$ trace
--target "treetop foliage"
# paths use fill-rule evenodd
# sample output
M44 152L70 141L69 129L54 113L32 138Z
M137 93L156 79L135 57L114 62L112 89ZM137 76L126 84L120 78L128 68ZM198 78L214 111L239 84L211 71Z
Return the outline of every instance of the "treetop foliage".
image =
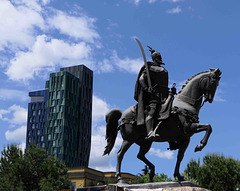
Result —
M47 157L45 149L39 148L35 145L31 144L28 150L26 150L24 154L16 145L9 145L1 151L0 166L0 190L19 191L54 191L66 188L69 188L70 182L69 178L67 175L67 169L63 163L52 157Z
M188 179L192 179L193 180L202 187L209 189L213 191L232 191L237 189L235 188L240 188L240 161L234 159L230 157L226 157L222 155L214 153L212 154L207 154L203 159L203 163L201 164L199 158L197 162L196 160L191 160L187 165L187 167L184 172L184 175L186 175Z

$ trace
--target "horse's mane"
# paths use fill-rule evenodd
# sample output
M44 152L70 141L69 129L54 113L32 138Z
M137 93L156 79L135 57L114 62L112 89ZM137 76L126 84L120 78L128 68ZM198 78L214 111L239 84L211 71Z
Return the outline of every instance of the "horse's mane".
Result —
M194 78L199 75L200 75L204 73L208 73L210 71L208 70L206 71L200 72L192 76L188 79L187 80L184 85L183 85L181 89L178 93L178 94L181 93L181 92L184 88L184 86L185 88L187 84Z

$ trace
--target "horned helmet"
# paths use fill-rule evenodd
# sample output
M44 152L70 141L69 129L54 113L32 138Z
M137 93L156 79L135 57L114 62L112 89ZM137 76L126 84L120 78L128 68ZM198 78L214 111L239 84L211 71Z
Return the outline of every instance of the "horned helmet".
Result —
M146 46L150 49L149 50L151 53L152 60L160 64L160 65L164 65L166 64L162 62L162 58L160 53L153 49L149 46Z

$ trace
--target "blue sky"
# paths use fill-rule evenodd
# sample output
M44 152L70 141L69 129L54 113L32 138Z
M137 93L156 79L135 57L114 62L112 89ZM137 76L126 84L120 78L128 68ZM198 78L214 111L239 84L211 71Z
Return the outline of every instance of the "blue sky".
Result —
M105 144L105 128L104 115L110 108L117 108L124 110L135 104L133 93L138 72L143 63L141 52L134 38L136 36L142 41L148 61L151 53L146 48L147 44L161 53L169 74L169 86L175 82L179 90L184 82L192 75L210 68L219 68L223 73L213 104L206 103L200 113L200 123L211 123L213 130L209 142L202 152L194 153L194 148L205 134L201 133L192 137L180 170L183 171L190 159L202 158L207 153L215 152L240 159L239 148L239 138L240 132L238 123L240 103L239 98L240 92L239 88L240 82L239 68L240 54L240 28L239 24L240 12L240 2L236 0L227 1L189 0L123 0L119 1L101 0L90 0L86 1L68 0L20 0L16 1L0 0L0 84L0 149L10 143L16 143L25 148L27 105L29 101L28 92L44 88L45 82L51 72L59 71L60 67L84 64L94 71L92 147L90 162L90 167L106 171L114 171L116 162L116 153L121 143L120 135L110 156L101 157ZM157 173L164 173L172 177L175 164L177 151L167 151L168 143L155 143L147 156L155 164ZM127 152L123 161L122 171L138 174L145 165L136 158L138 151L138 146L134 145Z

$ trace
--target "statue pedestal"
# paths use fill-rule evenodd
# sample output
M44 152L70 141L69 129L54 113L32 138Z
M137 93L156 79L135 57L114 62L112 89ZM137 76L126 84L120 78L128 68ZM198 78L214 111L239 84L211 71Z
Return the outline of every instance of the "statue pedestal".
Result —
M132 185L126 184L121 184L109 185L109 191L150 191L209 191L206 189L202 188L195 184L191 182L187 181L184 181L180 182L159 182L151 183L133 184Z

